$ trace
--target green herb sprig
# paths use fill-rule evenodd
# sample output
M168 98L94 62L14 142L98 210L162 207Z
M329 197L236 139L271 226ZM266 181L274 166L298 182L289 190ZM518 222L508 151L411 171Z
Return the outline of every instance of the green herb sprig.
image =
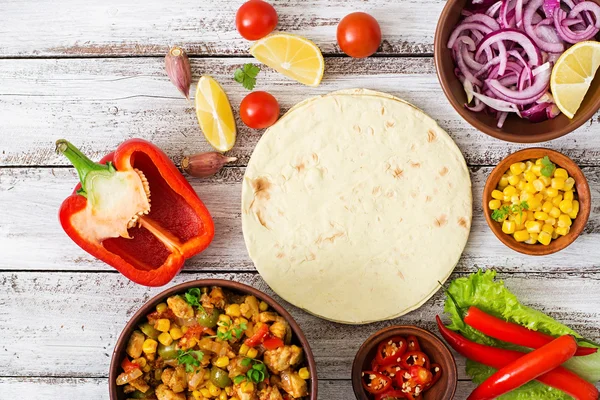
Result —
M182 364L186 366L185 367L186 372L190 373L195 371L197 366L198 368L205 354L201 351L187 350L188 351L178 350L178 354L177 358L178 364Z
M525 201L523 201L519 204L514 204L511 206L506 205L492 212L492 219L498 222L501 222L512 213L513 214L519 214L520 218L522 218L522 214L524 210L528 210L530 205Z
M233 381L235 384L239 384L244 381L247 380L254 383L258 383L262 382L269 377L269 374L266 367L264 363L258 360L253 359L249 358L245 358L241 361L241 365L245 367L252 365L252 367L247 371L246 375L239 375L234 378Z
M233 325L229 323L225 322L219 322L219 326L229 328L224 332L218 330L217 333L216 338L225 341L233 340L234 338L239 340L242 336L245 330L247 330L247 323L242 323L238 325Z
M239 83L241 83L243 87L249 90L253 90L256 84L256 78L261 68L250 63L246 63L248 64L244 64L242 68L238 68L234 73L234 80Z
M200 300L202 295L201 290L198 288L192 288L187 291L184 296L187 303L194 307L198 308L201 312L206 313L206 312L202 305L201 304Z
M548 156L546 156L542 159L542 163L541 174L544 176L548 177L552 177L556 169L556 165L550 160Z

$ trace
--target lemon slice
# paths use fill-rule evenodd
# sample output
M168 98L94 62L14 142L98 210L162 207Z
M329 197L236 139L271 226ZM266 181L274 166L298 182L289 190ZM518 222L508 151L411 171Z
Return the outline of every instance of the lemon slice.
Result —
M600 43L593 41L584 41L576 44L564 52L557 61L552 71L551 80L551 92L558 107L568 118L572 119L579 108L587 92L600 64Z
M226 94L218 82L209 76L202 76L199 80L197 86L195 100L196 114L201 129L208 142L218 151L225 152L231 149L235 143L236 137L236 128L234 116L228 99Z
M314 87L318 86L322 79L324 71L324 60L320 49L312 42L302 37L285 33L275 33L259 40L251 47L250 52L256 59L286 76L306 85Z

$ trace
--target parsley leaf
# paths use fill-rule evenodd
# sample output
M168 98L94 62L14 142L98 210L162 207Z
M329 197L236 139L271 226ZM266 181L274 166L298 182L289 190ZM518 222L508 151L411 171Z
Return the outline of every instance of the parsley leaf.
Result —
M239 68L235 71L234 76L235 81L242 84L244 88L249 90L253 90L256 84L256 78L261 68L250 63L246 63L242 68Z
M548 156L545 156L542 160L542 166L541 171L542 175L548 177L552 177L556 169L556 165L550 160Z
M188 304L189 304L193 307L197 307L200 311L206 313L206 312L200 302L201 296L202 296L201 291L199 288L192 288L185 293L185 298Z
M252 365L252 367L246 372L246 377L250 382L259 383L265 380L269 375L266 367L264 363L258 360L253 359L249 358L245 358L241 361L241 365L245 367ZM244 379L239 378L239 382L242 382ZM235 377L234 380L235 383Z
M253 360L249 358L245 358L241 361L241 365L245 367L250 365L252 361Z
M492 219L493 219L498 222L502 222L508 215L511 211L509 207L505 205L506 206L503 206L499 209L494 210L492 213Z
M199 367L204 355L203 351L186 350L188 351L179 350L177 358L178 364L184 364L186 372L190 373L195 371L195 367Z
M239 375L233 378L233 382L236 384L239 384L246 380L246 377L243 375Z

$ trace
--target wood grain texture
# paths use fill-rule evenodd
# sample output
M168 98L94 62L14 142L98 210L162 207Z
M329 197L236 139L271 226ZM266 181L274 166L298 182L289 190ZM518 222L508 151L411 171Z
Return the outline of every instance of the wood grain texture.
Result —
M54 154L54 141L61 137L70 139L92 158L98 159L129 138L138 137L150 140L162 148L177 161L185 154L211 150L199 129L192 106L185 101L165 76L163 58L119 58L115 59L37 60L0 60L0 166L22 166L67 165L67 159ZM374 58L363 60L333 57L326 59L325 79L319 88L305 87L265 68L259 75L257 90L268 90L277 97L284 111L303 99L341 89L360 87L389 92L418 106L435 119L455 139L470 165L494 165L509 153L525 147L500 141L477 131L461 119L447 101L438 83L432 60L427 58ZM248 129L240 120L237 112L239 104L248 91L232 79L234 71L249 60L240 58L217 59L192 59L194 80L203 74L211 74L221 83L230 97L239 128L237 144L229 154L239 157L238 166L246 164L262 132ZM588 124L567 136L543 145L565 153L581 165L600 165L600 139L597 114Z
M68 273L0 272L0 304L4 305L0 330L3 340L0 344L0 376L106 377L113 347L126 322L141 305L163 289L143 287L132 283L118 274L98 273ZM500 275L509 289L515 293L522 302L550 315L566 324L592 340L599 339L600 313L597 306L600 302L600 273L584 274L558 274ZM275 297L293 316L306 334L316 359L319 379L349 379L353 359L357 350L367 337L378 330L394 324L416 325L434 331L434 316L442 312L443 296L439 292L420 309L395 320L360 326L348 326L322 320L308 314ZM269 294L274 295L257 273L222 274L200 273L185 273L178 276L168 286L200 278L218 278L234 280L249 284ZM457 356L460 378L466 379L463 358ZM552 288L552 297L548 297L548 288ZM463 274L454 274L454 279Z
M0 56L8 57L71 56L105 56L164 55L170 45L178 44L193 55L246 55L251 43L240 36L235 27L235 15L243 0L172 0L167 2L160 0L106 0L98 3L81 0L41 0L34 3L17 0L3 0L0 4L0 14L3 20L0 38ZM336 27L342 17L353 11L367 11L377 18L381 26L384 41L379 49L382 54L432 53L435 26L444 4L443 0L372 0L368 2L341 0L271 0L279 15L279 25L276 29L304 36L314 41L327 55L340 53L336 43ZM401 19L402 29L397 28Z
M94 270L113 271L111 267L90 256L74 244L62 231L56 216L61 203L71 192L78 179L74 170L69 168L5 168L0 170L0 210L4 211L0 222L0 243L3 255L0 259L0 270ZM457 267L458 271L472 271L479 267L495 267L507 272L523 273L528 272L544 272L548 273L585 271L598 267L600 258L600 206L595 203L585 231L570 247L556 254L545 257L524 256L505 247L492 233L486 223L480 206L483 187L491 167L472 168L474 207L474 218L470 238L466 249ZM233 167L224 169L216 176L206 179L191 178L190 182L209 209L215 221L216 232L214 241L206 251L188 261L185 267L186 271L253 271L254 267L247 254L241 230L241 184L244 168ZM583 169L590 184L593 198L600 198L600 168L588 167Z

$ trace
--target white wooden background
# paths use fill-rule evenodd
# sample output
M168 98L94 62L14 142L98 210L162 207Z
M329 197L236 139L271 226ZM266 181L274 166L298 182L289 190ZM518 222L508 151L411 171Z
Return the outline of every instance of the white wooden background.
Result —
M179 44L191 54L194 78L208 73L223 84L235 109L247 91L232 80L234 69L251 60L246 52L250 44L239 37L234 28L234 15L242 0L0 0L0 339L0 399L108 399L107 378L111 352L124 323L145 301L161 290L134 285L110 268L83 252L64 235L57 221L57 209L76 183L75 171L53 152L55 139L67 138L97 159L128 138L139 137L154 141L177 162L185 154L209 150L198 128L193 110L165 77L162 57L170 45ZM488 230L479 203L484 182L492 166L509 153L523 147L489 138L463 122L445 99L436 79L432 56L434 28L445 1L434 0L273 0L280 17L279 29L307 36L318 44L326 55L326 73L322 85L316 89L300 86L267 69L260 73L257 89L268 90L278 98L284 110L306 97L344 88L361 87L389 92L421 107L441 124L457 142L471 167L475 204L473 226L469 243L453 277L462 276L479 268L497 268L502 279L523 301L572 326L592 339L600 340L600 116L568 136L545 144L574 158L588 176L595 204L585 233L566 251L542 258L525 257L503 247ZM231 153L240 160L212 179L190 179L213 215L217 234L209 250L189 261L172 284L200 278L217 277L245 282L271 293L254 269L243 244L240 219L240 184L244 168L261 133L247 129L238 119L239 139ZM321 400L345 400L354 398L349 379L352 360L360 344L374 331L392 324L415 324L433 330L434 315L442 311L442 297L438 294L418 310L391 322L353 327L322 321L287 305L307 335L317 359ZM377 55L367 60L354 60L341 55L335 41L335 27L341 16L356 10L368 11L381 22L384 41ZM464 399L473 387L464 373L464 359L457 357L461 375L456 399Z

